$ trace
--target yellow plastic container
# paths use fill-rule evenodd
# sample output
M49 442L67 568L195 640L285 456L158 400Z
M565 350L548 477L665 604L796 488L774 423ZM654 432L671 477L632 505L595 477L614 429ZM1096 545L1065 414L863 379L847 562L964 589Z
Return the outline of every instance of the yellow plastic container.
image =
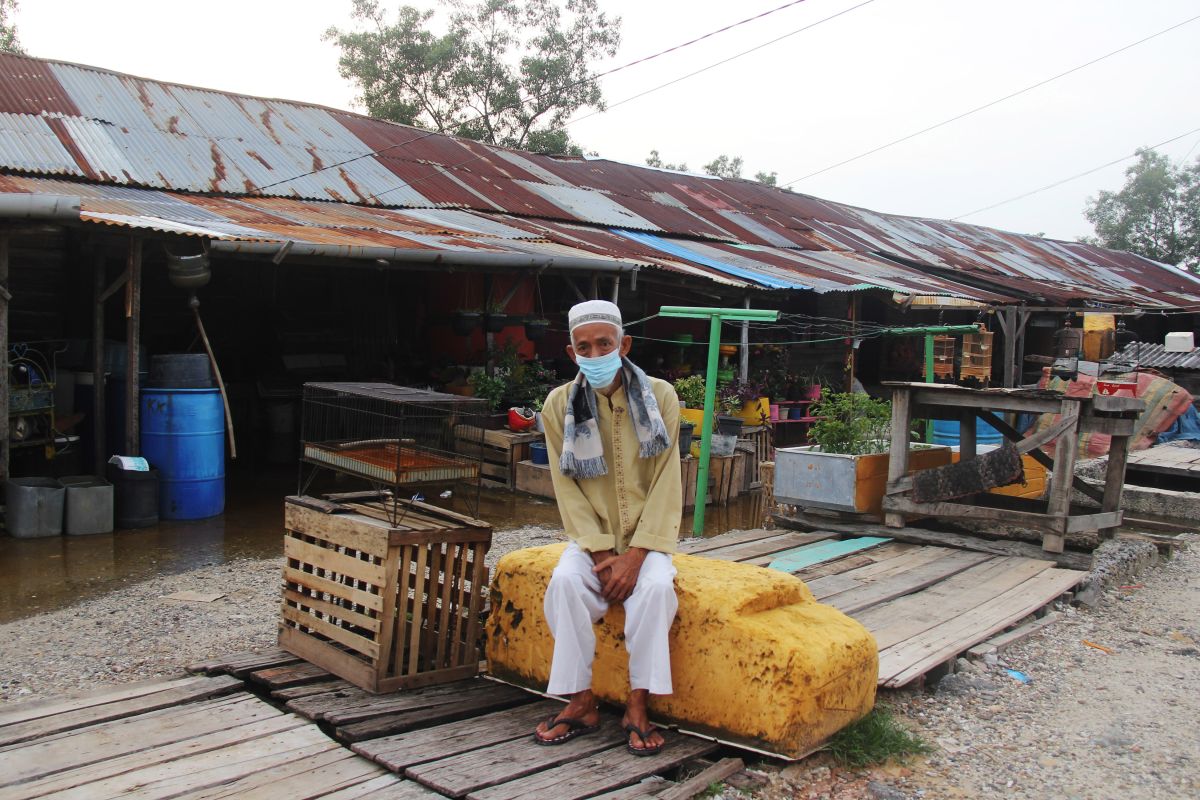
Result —
M765 568L676 554L679 613L670 633L674 695L651 697L652 719L788 758L800 758L820 746L832 734L868 713L874 704L878 667L877 647L871 634L859 623L831 607L816 602L804 583L790 575ZM565 544L519 550L503 557L494 569L487 646L490 674L515 684L542 691L547 684L554 643L544 619L542 598ZM593 690L604 700L622 704L628 695L627 653L623 643L624 610L615 605L598 626Z

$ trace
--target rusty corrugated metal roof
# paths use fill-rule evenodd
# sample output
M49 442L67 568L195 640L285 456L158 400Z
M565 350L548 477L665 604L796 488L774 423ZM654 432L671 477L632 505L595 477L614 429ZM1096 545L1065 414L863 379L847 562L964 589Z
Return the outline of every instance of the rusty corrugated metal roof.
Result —
M1200 305L1200 279L1130 254L959 223L883 214L743 181L673 173L601 159L557 158L514 151L303 103L252 97L155 81L86 66L0 54L0 169L31 175L78 178L115 187L138 187L176 194L242 196L246 209L225 208L209 224L186 216L194 212L169 204L183 215L160 218L207 231L271 228L267 221L240 222L259 200L282 198L408 209L457 209L500 217L528 217L553 225L592 226L676 239L706 242L697 261L659 251L663 264L683 264L719 282L822 287L830 291L875 287L1003 302L1019 299L1060 303L1081 301L1187 307ZM628 236L597 236L578 230L570 233L617 257L647 250ZM299 213L305 224L320 225L350 212L317 205ZM721 260L723 271L703 262ZM368 216L369 230L383 230Z

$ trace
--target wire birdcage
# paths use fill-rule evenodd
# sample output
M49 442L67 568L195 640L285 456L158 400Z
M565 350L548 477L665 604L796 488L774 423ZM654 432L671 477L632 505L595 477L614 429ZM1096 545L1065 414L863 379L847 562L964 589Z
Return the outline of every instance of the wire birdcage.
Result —
M381 494L390 493L392 522L396 524L406 508L397 501L412 494L411 487L445 484L466 485L465 497L473 516L477 514L481 481L483 421L490 415L489 403L480 399L382 383L306 383L303 392L301 430L302 449L299 494L304 495L315 474L322 468L361 478ZM476 431L480 441L469 441L467 431ZM304 465L311 467L305 476Z

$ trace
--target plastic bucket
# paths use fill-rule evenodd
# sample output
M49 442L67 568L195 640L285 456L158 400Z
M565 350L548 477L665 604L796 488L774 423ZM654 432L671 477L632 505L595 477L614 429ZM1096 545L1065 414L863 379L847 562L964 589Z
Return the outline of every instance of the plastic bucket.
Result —
M107 533L113 531L114 513L114 490L111 483L91 475L62 477L61 481L66 490L65 515L64 532L68 535L85 535Z
M530 454L532 463L540 465L549 465L549 459L547 449L545 443L535 442L530 445Z
M150 367L146 385L156 387L199 389L213 388L214 382L210 360L206 353L193 354L192 353L155 355L150 358Z
M201 519L221 514L224 508L225 458L223 405L218 389L201 389L146 388L141 395L141 454L160 471L159 500L160 519L177 520Z
M679 448L681 456L685 456L690 453L695 427L691 422L681 421L679 433Z
M933 444L952 446L960 445L960 423L956 420L947 420L933 419ZM1002 434L994 428L981 420L976 420L976 444L999 444L1003 442L1004 438Z
M125 530L149 527L157 524L159 520L159 471L153 467L148 471L126 470L114 464L107 464L106 469L106 478L113 486L114 525L117 529Z

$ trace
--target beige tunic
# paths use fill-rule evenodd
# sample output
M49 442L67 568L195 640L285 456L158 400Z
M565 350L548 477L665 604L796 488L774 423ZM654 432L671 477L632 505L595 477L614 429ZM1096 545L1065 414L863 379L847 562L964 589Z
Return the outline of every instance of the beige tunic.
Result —
M651 458L638 458L639 445L624 387L620 387L608 397L596 392L597 420L604 447L607 474L597 478L578 480L563 476L559 469L565 411L570 387L569 383L552 390L544 404L543 421L554 490L567 535L583 549L592 552L611 549L620 554L632 546L671 554L676 550L682 513L680 458L677 445ZM670 383L649 377L666 427L673 444L677 443L679 424L678 398Z

